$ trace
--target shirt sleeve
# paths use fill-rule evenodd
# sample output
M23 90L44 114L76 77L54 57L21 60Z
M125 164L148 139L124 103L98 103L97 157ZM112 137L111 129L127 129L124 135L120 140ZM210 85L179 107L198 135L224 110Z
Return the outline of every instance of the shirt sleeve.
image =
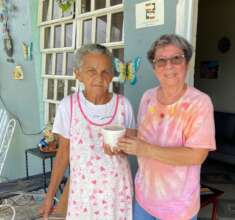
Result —
M53 133L59 134L68 139L70 138L70 101L70 97L68 96L61 101L57 109L57 110L53 126Z
M191 114L186 123L185 130L184 128L185 145L186 147L197 148L204 148L208 149L213 150L216 148L215 139L215 130L213 108L212 102L208 96L203 96L200 101L195 104L191 107Z
M132 106L129 101L125 96L124 98L125 118L125 124L126 128L130 128L135 129L136 127L136 122L135 117Z

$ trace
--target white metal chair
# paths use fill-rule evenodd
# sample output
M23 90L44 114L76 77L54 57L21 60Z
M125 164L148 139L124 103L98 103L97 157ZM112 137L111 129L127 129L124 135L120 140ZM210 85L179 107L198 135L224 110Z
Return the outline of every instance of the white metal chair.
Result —
M3 109L0 109L0 183L1 181L1 177L5 162L10 145L12 139L16 124L16 120L14 119L9 119L7 112Z

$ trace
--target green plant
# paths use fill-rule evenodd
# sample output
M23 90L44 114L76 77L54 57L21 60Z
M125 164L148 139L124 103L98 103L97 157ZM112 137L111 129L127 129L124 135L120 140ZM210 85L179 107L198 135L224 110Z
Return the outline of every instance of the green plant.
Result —
M73 4L75 1L76 0L56 0L56 1L58 4L62 11L63 12L64 12L70 9Z

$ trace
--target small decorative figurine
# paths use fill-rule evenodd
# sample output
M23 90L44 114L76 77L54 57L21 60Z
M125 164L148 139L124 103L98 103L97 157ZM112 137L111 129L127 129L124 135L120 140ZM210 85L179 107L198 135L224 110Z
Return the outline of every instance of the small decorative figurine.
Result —
M44 130L43 133L44 137L42 138L38 144L39 149L41 150L39 151L46 152L56 152L57 150L57 142L56 137L52 132L52 125L50 124L48 124Z

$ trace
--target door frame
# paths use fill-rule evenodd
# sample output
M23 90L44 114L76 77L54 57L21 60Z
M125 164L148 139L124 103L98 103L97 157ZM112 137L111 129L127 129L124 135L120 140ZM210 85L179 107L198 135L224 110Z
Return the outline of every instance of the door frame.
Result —
M187 76L186 81L189 85L194 85L194 69L195 63L196 43L197 26L198 12L198 6L199 0L177 0L176 13L176 20L175 33L180 35L184 37L193 45L194 51L191 61L189 65L189 68Z

